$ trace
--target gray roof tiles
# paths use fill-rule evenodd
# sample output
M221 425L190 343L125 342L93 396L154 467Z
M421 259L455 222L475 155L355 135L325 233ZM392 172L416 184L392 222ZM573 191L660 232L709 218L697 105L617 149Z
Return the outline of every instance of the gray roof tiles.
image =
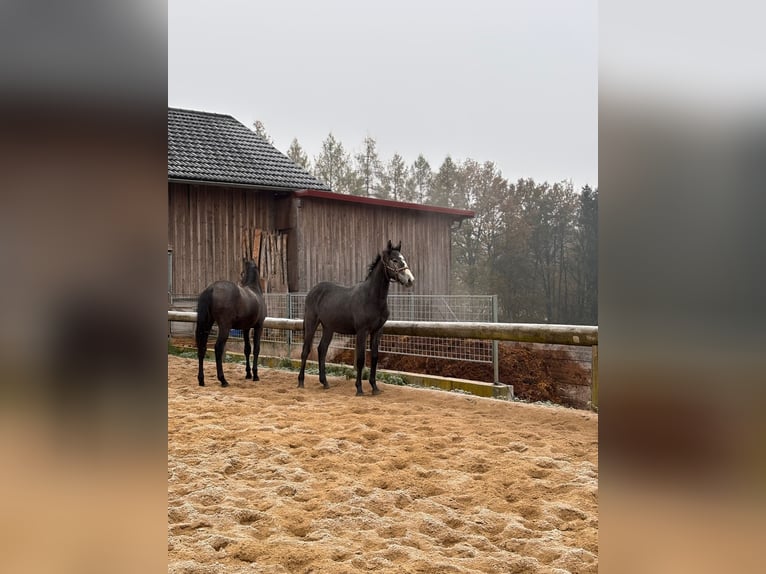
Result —
M213 113L172 108L168 108L168 179L175 179L292 189L330 190L328 186L315 178L274 147L231 116Z

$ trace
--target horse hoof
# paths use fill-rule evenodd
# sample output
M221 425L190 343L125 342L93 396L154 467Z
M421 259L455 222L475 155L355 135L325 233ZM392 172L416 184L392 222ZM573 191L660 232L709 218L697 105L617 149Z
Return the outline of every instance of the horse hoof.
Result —
M256 375L252 377L252 380L254 381L258 381L261 379Z
M356 392L356 396L363 396L364 394L364 392L360 390Z
M372 392L373 395L378 395L382 393L382 390L381 390L377 388L375 389L373 389Z
M325 390L330 388L330 385L327 383L326 383L322 385Z
M252 377L250 373L248 373L245 378L248 380L250 380Z
M224 381L220 383L222 387L227 387L229 386L228 382Z
M303 383L298 383L297 388L304 388L304 387Z
M201 381L197 384L199 384L199 386L205 386L205 383Z

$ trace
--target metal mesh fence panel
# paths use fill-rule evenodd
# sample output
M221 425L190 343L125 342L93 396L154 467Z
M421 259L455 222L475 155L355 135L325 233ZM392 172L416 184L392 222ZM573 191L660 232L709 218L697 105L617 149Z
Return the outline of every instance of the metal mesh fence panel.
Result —
M423 295L388 295L389 320L416 321L457 321L494 322L494 297L490 295L479 296ZM382 335L379 352L492 363L492 341L429 337ZM269 317L302 319L305 306L306 293L271 293L265 295ZM289 331L278 329L264 329L261 342L286 345L288 349L301 348L303 344L303 331ZM335 334L330 349L355 349L354 336ZM177 295L172 298L174 307L192 310L196 308L196 296ZM242 341L242 332L234 329L229 337L235 341ZM321 333L321 327L314 336L314 349L318 343Z
M493 296L440 296L418 295L388 295L389 320L424 321L468 321L493 322ZM380 345L380 352L485 362L492 362L492 343L488 341L460 341L450 338L414 337L403 337L391 335L382 335ZM276 307L269 306L269 316L302 319L304 313L306 293L278 294L288 301L284 306L291 314L276 315ZM330 348L339 349L355 349L355 340L353 336L335 334ZM303 345L303 331L292 332L292 344ZM284 342L279 336L267 339L265 332L263 341L276 342ZM314 336L314 346L318 343L321 333L321 327Z

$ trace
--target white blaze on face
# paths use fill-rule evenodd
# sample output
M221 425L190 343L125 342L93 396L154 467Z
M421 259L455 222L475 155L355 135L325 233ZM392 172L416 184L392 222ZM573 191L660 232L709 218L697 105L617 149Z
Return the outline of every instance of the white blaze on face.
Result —
M405 257L400 253L401 264L406 268L398 274L399 280L401 284L410 287L413 285L415 279L413 274L409 269Z

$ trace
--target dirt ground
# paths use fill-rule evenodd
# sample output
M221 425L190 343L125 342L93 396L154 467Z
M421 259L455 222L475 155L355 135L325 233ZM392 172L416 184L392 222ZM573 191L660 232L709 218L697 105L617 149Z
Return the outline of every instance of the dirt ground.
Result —
M589 362L591 352L589 348L523 344L510 342L500 342L498 346L499 358L499 379L503 384L513 385L514 395L520 399L536 402L546 401L571 407L590 409L591 372ZM378 368L494 383L493 367L491 363L429 357L427 351L421 354L399 354L380 352ZM349 365L354 365L354 350L331 347L327 361ZM466 341L455 339L450 342L454 353L464 356L468 354L461 346L467 345ZM195 344L193 338L176 336L172 339L174 344L194 348ZM403 347L408 349L407 353L417 350L417 343L407 337L401 337ZM241 341L229 339L227 346L228 351L242 352ZM308 359L317 361L316 343ZM365 365L370 366L370 353L367 349ZM212 349L214 338L208 344L208 348Z
M296 389L297 375L292 372L261 368L259 382L245 381L242 364L224 364L231 387L221 388L215 379L214 362L206 362L207 387L197 386L195 360L168 356L168 571L172 573L352 573L370 571L385 573L595 573L598 566L598 414L565 408L509 402L437 391L381 384L382 395L355 395L354 381L330 377L330 390L323 390L316 375L307 375L306 389Z

